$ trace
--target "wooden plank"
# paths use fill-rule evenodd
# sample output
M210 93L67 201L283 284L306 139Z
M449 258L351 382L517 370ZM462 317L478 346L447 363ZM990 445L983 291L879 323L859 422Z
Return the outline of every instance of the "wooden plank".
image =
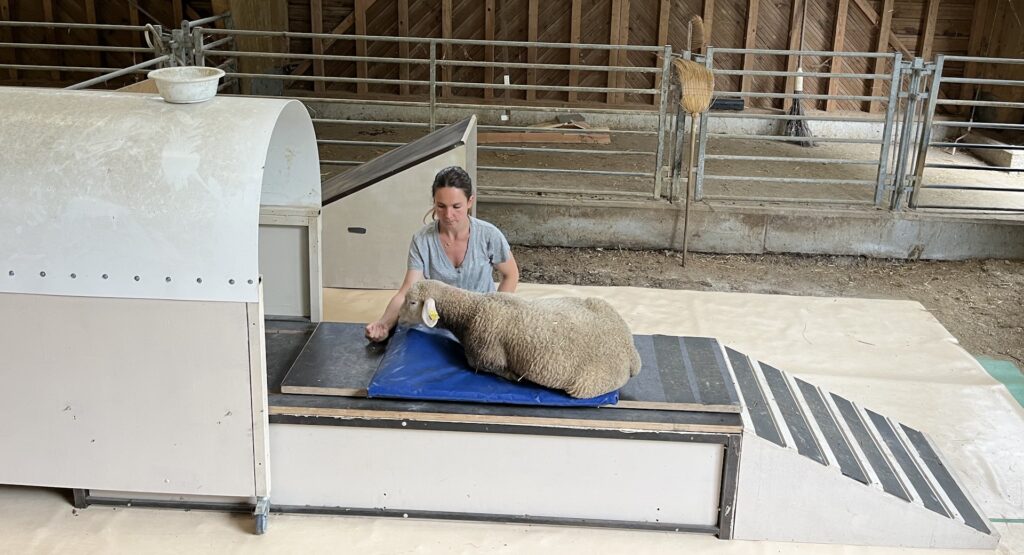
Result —
M54 5L53 0L44 0L43 4L44 20L47 22L54 22ZM46 39L49 44L57 44L56 35L54 28L49 28L45 30ZM59 65L67 65L62 51L57 51L56 55ZM53 81L61 81L61 72L56 70L49 73Z
M172 28L179 28L181 24L184 19L184 15L183 6L182 0L173 0L172 5L174 22L173 20L172 24Z
M611 9L609 45L616 45L621 44L619 40L620 27L619 22L621 14L622 0L612 0ZM610 50L608 63L609 67L614 67L619 65L619 50ZM607 87L612 88L617 83L615 72L609 70L607 77ZM610 104L614 104L616 99L615 95L610 92L606 94L606 102Z
M311 33L323 33L323 11L322 0L310 0L310 9ZM312 60L314 75L320 77L325 76L325 64L323 59ZM325 48L323 39L315 38L312 41L312 50L315 55L320 55L324 54ZM322 81L314 81L314 91L319 93L325 91L325 83Z
M849 12L849 0L839 0L837 4L836 18L833 37L833 51L843 51L845 41L847 17ZM829 77L827 83L827 94L834 95L839 92L839 82L836 78ZM842 57L833 57L830 69L830 74L842 73ZM825 103L825 111L831 111L836 107L837 99L828 98Z
M97 25L96 0L84 0L84 4L86 17L86 22L91 25ZM91 63L96 67L103 67L102 53L99 51L90 52ZM96 45L100 44L99 36L97 30L93 29L88 31L88 34L91 44Z
M874 25L881 19L879 15L866 0L854 0L855 5L864 13ZM914 55L904 44L895 33L890 30L887 35L888 43L901 52L906 57L911 59ZM890 11L890 18L893 16Z
M350 14L345 18L328 34L345 34L354 24L354 14ZM306 60L297 66L291 73L293 75L303 75L310 67L314 65L312 61ZM338 39L328 39L323 42L320 48L320 54L329 49ZM313 40L313 46L314 53L317 53L317 44L320 40ZM319 4L321 0L311 0L311 7L314 2ZM322 33L322 21L320 21L320 28ZM321 67L323 65L321 60Z
M758 24L759 6L759 0L748 0L748 4L745 39L743 48L748 49L756 48L756 33ZM754 69L754 60L752 54L746 53L743 56L743 71L749 71ZM746 92L750 91L753 79L752 75L743 75L741 81L741 92Z
M789 34L788 50L798 50L800 46L801 38L802 12L804 0L794 0L791 8ZM798 57L790 54L787 58L787 72L796 72L798 64ZM785 80L785 93L790 94L794 93L795 79L793 76L787 76ZM786 98L783 101L783 109L788 110L792 104L792 99Z
M484 50L485 62L494 62L495 58L495 52L493 42L495 39L495 0L486 0L485 5L485 25L484 29L485 39L488 43ZM484 67L485 79L486 83L492 85L495 83L495 74L494 67ZM484 99L491 100L494 96L494 91L491 87L484 89Z
M619 20L619 39L621 45L629 45L629 22L630 0L622 0L622 5ZM626 84L626 72L622 71L616 73L616 86L620 88L625 88ZM618 63L623 66L629 66L629 57L627 51L622 51L619 55ZM616 93L616 104L624 104L624 93Z
M714 0L704 0L703 5L703 10L702 15L705 33L705 43L712 46L711 40L713 24L714 8Z
M356 35L367 35L366 11L369 3L368 0L355 0L353 14ZM365 61L359 61L356 65L357 78L367 78L367 66ZM366 56L367 46L365 40L356 40L356 56ZM368 88L366 83L357 83L357 94L365 94Z
M398 13L399 19L398 24L400 37L405 37L409 36L409 0L398 0ZM410 69L409 64L405 63L400 64L400 79L404 81L410 80ZM410 52L409 43L402 41L399 45L399 54L401 58L408 59ZM400 87L400 94L404 96L409 95L409 84L402 84Z
M538 41L539 0L529 0L527 17L528 19L528 41L532 43ZM537 81L537 74L536 69L530 68L527 72L527 85L536 85ZM537 49L532 47L527 49L527 58L529 64L537 64ZM532 101L536 100L536 90L526 90L526 97L527 101Z
M880 27L876 44L876 52L883 53L887 51L888 38L891 28L894 0L884 0L883 2ZM875 79L872 85L871 96L880 96L883 91L883 80ZM886 68L885 60L880 58L875 58L873 65L873 72L877 74L882 73ZM869 105L869 112L878 112L882 111L882 103L878 101L871 101ZM890 83L890 86L898 86L898 83Z
M672 3L671 0L661 0L659 12L657 46L663 46L668 45L669 35L670 12ZM661 73L655 73L655 88L660 89L662 80ZM660 106L660 95L654 95L652 103L655 106ZM664 63L663 56L657 56L659 68Z
M0 0L0 20L7 21L11 21L10 10L10 5L9 0ZM17 64L17 49L4 49L4 63ZM8 27L0 28L0 40L7 42L14 42L12 30ZM8 73L11 80L15 82L18 78L18 72L14 69L9 69Z
M552 131L554 132L508 132L478 133L477 138L478 144L534 143L584 144L611 144L610 134L601 132L591 133L564 133Z
M442 15L441 19L442 27L442 38L447 39L453 38L453 4L452 0L442 0ZM452 81L452 66L442 66L442 80L448 82ZM451 47L446 44L442 46L441 59L447 60L450 59ZM446 85L442 87L442 97L447 97L451 96L451 87Z
M985 29L986 17L989 12L989 0L976 0L974 8L967 55L972 56L980 56L982 51L982 45L985 38ZM978 76L978 64L975 62L967 62L964 67L964 77L974 77ZM961 84L960 98L965 100L973 97L974 93L974 85L970 84ZM969 110L969 106L964 108Z
M932 56L936 24L940 4L940 0L928 0L926 14L922 26L922 30L919 35L917 50L920 56L926 60L930 60Z
M581 43L582 23L582 0L572 0L571 9L570 43L577 44ZM579 70L570 70L569 75L569 86L579 86ZM569 64L576 65L579 60L580 53L578 48L570 48ZM571 90L568 94L568 102L576 102L578 99L578 93Z

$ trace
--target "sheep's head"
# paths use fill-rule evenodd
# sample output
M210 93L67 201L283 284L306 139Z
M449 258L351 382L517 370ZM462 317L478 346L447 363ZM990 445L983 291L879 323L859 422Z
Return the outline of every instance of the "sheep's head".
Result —
M399 323L409 326L421 323L434 328L439 321L440 317L436 307L436 299L443 289L449 287L442 282L431 280L422 280L415 283L406 294L405 301L400 310Z

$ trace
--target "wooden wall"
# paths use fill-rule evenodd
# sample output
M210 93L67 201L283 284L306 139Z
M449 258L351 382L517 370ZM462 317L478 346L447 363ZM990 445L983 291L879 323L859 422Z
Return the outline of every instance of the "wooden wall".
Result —
M806 0L807 23L801 24L805 0L269 0L262 2L223 0L162 2L141 0L137 11L125 0L111 0L90 20L89 9L97 0L0 0L0 18L8 5L10 19L117 22L160 20L167 26L179 13L186 17L204 16L229 3L240 21L244 11L273 3L287 19L279 24L291 31L393 36L642 45L671 44L676 50L687 47L687 21L695 14L705 18L711 46L770 49L803 48L817 51L903 52L904 56L979 53L998 50L1003 56L1020 57L1019 0ZM457 46L437 51L438 58L502 62L577 63L585 65L653 66L657 56L649 53L514 47ZM653 107L655 99L650 95L549 91L496 91L454 86L441 91L442 97L477 102L535 102ZM806 72L889 73L889 65L862 58L845 58L837 65L831 57L746 56L738 54L717 54L717 69L793 70L800 64ZM652 74L618 74L594 70L565 71L508 68L512 83L553 86L577 85L649 88L659 80ZM425 64L403 64L293 61L284 69L297 75L318 75L422 81L429 77ZM320 53L428 59L425 44L294 38L279 47L294 53ZM423 85L289 82L288 87L297 92L334 95L368 95L395 98L427 95ZM106 54L0 51L0 60L39 63L128 65L131 56ZM887 95L887 81L806 78L804 91L817 94ZM716 87L722 91L791 92L792 78L717 76ZM500 82L506 68L455 67L446 69L437 77L462 82ZM85 33L50 33L40 30L14 29L14 41L90 42ZM816 109L862 111L881 106L859 101L808 102ZM36 72L15 76L0 72L7 82L48 81L56 76ZM749 99L749 106L782 109L787 103L772 99ZM131 44L132 36L101 35L104 44ZM946 75L963 74L963 65L951 63ZM993 22L1006 28L997 44ZM961 86L949 86L946 95L961 95ZM81 76L60 72L60 81L74 80ZM52 4L52 17L45 11Z

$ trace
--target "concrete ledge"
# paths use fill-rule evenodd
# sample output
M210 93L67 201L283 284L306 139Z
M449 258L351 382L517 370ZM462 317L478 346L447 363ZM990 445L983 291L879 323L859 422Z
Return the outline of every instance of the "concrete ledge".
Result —
M849 255L885 258L955 260L978 258L1024 259L1024 218L871 210L745 206L721 204L696 203L691 214L690 251L713 253L791 253ZM501 228L512 243L533 246L593 247L643 249L681 249L683 213L678 206L661 201L592 201L486 196L478 204L479 216Z
M989 165L997 167L1017 169L1024 169L1024 151L997 147L1010 147L1012 146L978 133L972 132L966 136L964 142L972 144L990 145L997 148L980 148L966 149L974 155L988 163Z

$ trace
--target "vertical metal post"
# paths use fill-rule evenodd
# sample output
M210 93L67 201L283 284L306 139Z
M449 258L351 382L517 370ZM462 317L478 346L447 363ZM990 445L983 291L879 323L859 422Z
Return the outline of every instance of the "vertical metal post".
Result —
M698 201L702 199L703 193L703 180L705 169L705 160L710 114L710 110L700 116L700 124L698 142L697 171L695 177L694 195L693 200ZM713 59L714 47L709 46L706 50L705 64L708 69L713 69ZM695 140L691 135L690 140ZM688 182L687 187L691 186ZM689 164L693 163L692 159Z
M882 207L885 201L885 193L889 175L889 163L888 159L899 98L898 94L901 87L902 74L901 70L902 58L902 53L896 52L892 57L893 69L890 84L889 98L885 116L885 121L882 134L882 142L880 151L875 196L875 203L876 207Z
M918 197L922 183L927 156L931 138L932 124L940 89L945 55L939 54L935 63L934 72L928 88L928 102L923 121L923 126L918 151L911 193L908 204L909 209L916 209Z
M923 67L923 58L915 58L907 67L912 71L908 92L902 127L900 131L900 142L892 195L890 205L890 210L898 210L901 202L902 192L905 186L907 158L909 153L910 141L913 134L914 115L919 88L921 74Z
M665 44L662 56L662 76L660 90L658 138L655 168L655 177L653 198L657 201L661 196L664 171L663 170L666 136L667 109L669 97L668 92L670 88L671 46Z
M432 39L429 44L429 128L432 133L435 130L436 124L435 114L436 106L436 42Z
M197 27L192 31L194 63L198 66L205 66L205 57L204 48L203 31L201 27Z

